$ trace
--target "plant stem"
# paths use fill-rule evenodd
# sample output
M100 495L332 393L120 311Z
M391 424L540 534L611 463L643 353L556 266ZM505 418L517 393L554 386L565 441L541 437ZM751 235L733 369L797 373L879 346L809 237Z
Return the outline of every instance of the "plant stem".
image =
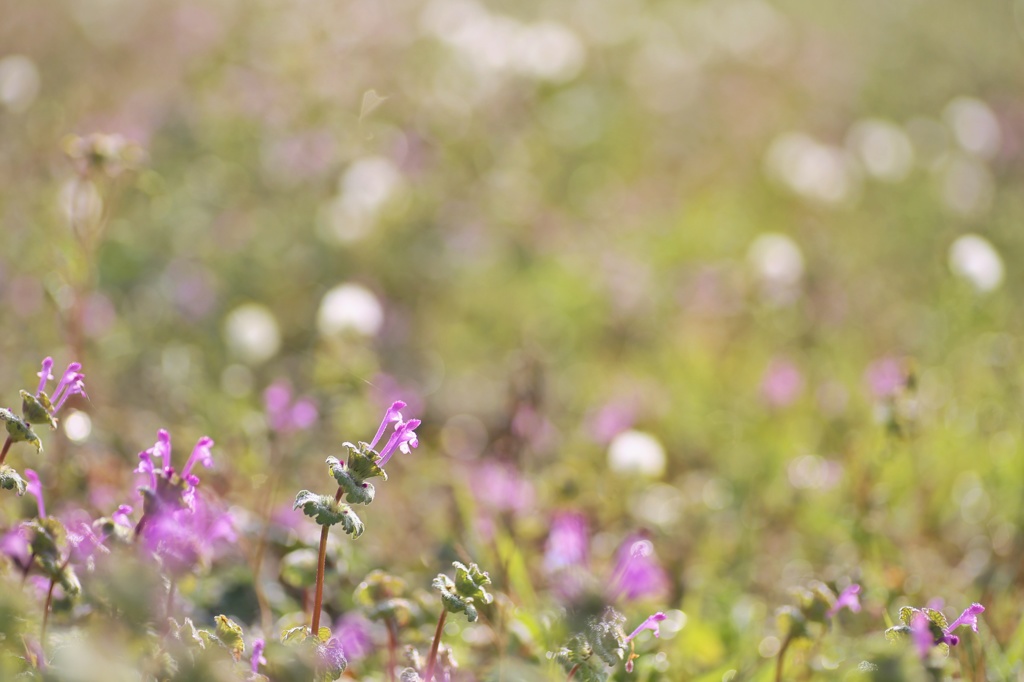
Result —
M40 646L45 648L45 638L48 620L52 599L53 592L55 587L55 580L51 578L51 579L44 607L44 613L42 621L40 640Z
M428 659L424 682L431 682L436 662L437 654L446 618L447 611L442 608L433 640Z
M176 586L175 578L172 576L169 580L168 593L165 608L165 619L171 618L173 611L173 602Z
M783 677L782 677L784 666L784 658L787 650L792 640L792 636L787 636L779 650L776 666L775 682L782 682Z
M329 531L329 526L325 524L322 528L319 548L318 563L311 629L311 635L316 636L319 630L322 597L326 558L326 550Z
M323 588L326 559L326 551L330 525L324 525L322 528L319 548L318 563L311 629L312 636L318 636L322 605ZM335 496L335 502L339 502L344 490L339 486L338 490Z
M12 437L8 436L3 446L2 451L0 451L0 464L4 464L3 463L13 442Z
M397 665L397 625L393 618L388 618L386 622L388 635L388 661L387 678L389 682L394 682L394 672Z
M571 681L582 664L578 663L568 672L567 682Z

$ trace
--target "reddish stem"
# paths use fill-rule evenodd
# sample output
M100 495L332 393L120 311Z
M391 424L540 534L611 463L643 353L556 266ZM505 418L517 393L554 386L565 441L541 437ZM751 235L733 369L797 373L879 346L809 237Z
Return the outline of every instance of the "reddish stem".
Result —
M324 525L322 528L319 549L318 564L311 629L311 633L314 637L318 635L321 615L324 577L325 571L327 543L330 525ZM339 486L338 490L335 496L335 502L339 502L344 490Z
M4 464L3 463L13 442L12 437L8 436L3 446L2 451L0 451L0 464Z
M45 647L45 637L54 588L55 588L55 580L51 579L46 599L41 629L40 642L40 647Z
M387 619L388 643L388 657L389 663L387 673L387 678L390 682L394 682L394 672L397 665L397 625L393 618Z
M571 681L582 664L578 663L568 672L567 682Z
M429 655L428 662L424 682L431 682L433 675L436 662L437 654L446 618L447 611L442 608Z

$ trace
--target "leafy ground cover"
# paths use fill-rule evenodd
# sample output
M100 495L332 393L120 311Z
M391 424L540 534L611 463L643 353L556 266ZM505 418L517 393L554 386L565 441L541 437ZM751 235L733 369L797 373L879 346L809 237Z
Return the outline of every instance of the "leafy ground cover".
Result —
M1021 569L1024 545L1020 275L1024 122L1021 1L828 3L799 0L488 2L460 0L347 2L61 0L0 5L0 414L8 436L0 460L0 679L347 680L1018 680L1022 675Z

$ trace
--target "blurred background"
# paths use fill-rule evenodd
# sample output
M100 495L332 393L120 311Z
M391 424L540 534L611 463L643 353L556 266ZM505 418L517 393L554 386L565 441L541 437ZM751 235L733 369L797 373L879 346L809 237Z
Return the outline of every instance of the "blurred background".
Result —
M1024 647L1018 629L1023 541L1021 316L1024 197L1024 2L766 0L513 2L372 0L0 1L0 381L6 406L32 385L42 356L83 363L90 400L76 398L43 457L23 448L17 458L46 474L63 497L105 514L131 493L137 452L152 445L158 428L170 429L179 463L203 433L215 438L217 469L203 481L243 517L294 514L295 533L318 533L289 507L297 488L331 487L322 462L345 441L369 440L391 400L407 401L406 417L422 418L420 449L394 459L357 544L339 537L330 611L350 609L352 586L380 566L423 586L454 557L476 557L517 605L557 609L542 560L549 527L558 514L580 514L589 530L589 573L607 577L625 538L647 537L668 580L626 615L638 622L654 608L674 613L656 657L637 663L640 679L707 679L767 669L780 644L772 613L809 579L863 583L865 607L852 630L878 638L899 605L943 598L952 612L984 599L987 648ZM310 400L291 423L268 420L263 392L274 384ZM258 611L238 596L232 613L257 622ZM294 595L272 593L275 614L294 608ZM2 504L8 521L32 502L8 498ZM532 660L542 669L545 643L538 638ZM226 590L195 602L231 602ZM246 565L243 541L233 565Z

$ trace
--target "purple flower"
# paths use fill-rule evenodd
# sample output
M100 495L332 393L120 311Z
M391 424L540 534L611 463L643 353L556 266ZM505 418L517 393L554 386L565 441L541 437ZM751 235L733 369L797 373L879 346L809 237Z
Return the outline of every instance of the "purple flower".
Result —
M347 664L343 648L337 637L332 637L325 643L318 643L316 646L318 657L322 666L330 670L334 670L343 669Z
M112 521L116 524L124 527L131 528L133 525L129 517L133 510L132 506L126 505L120 505L117 509L111 516Z
M35 396L39 397L45 389L48 382L54 378L51 372L54 362L53 358L48 356L42 362L42 370L36 375L40 377L40 381Z
M478 466L472 475L471 487L474 496L482 506L501 512L519 512L534 506L534 490L532 484L526 479L511 465L491 462L487 462Z
M641 632L647 629L652 630L656 638L660 637L660 630L659 623L667 618L663 612L657 612L643 621L631 634L626 637L625 643L631 643L634 638ZM631 653L626 662L625 666L626 672L632 672L633 668L633 659L636 655Z
M829 619L833 617L843 608L847 608L852 612L859 612L861 608L858 595L861 590L861 586L857 584L851 584L842 591L831 608L827 611L826 615Z
M395 422L402 423L402 416L400 411L406 407L406 403L399 400L393 403L386 411L385 415L373 439L370 443L370 448L375 448L381 437L390 423Z
M949 625L945 630L946 634L945 640L948 645L955 646L960 642L957 636L949 634L954 630L962 626L969 626L973 632L977 633L978 629L978 615L985 611L985 607L977 603L974 603L963 611L960 616Z
M280 433L287 433L305 429L313 425L316 421L319 415L315 402L306 396L292 402L293 395L290 387L285 381L278 381L268 387L263 394L268 423L271 429Z
M885 357L872 362L868 367L865 374L867 381L872 392L877 398L887 398L892 396L906 384L906 375L901 362L897 358Z
M216 551L222 544L235 542L236 536L230 513L217 510L196 494L192 508L167 509L158 511L143 527L141 533L145 548L160 560L165 569L174 574L183 573L195 566L208 564Z
M619 402L610 402L602 407L587 419L587 432L594 441L601 444L607 444L617 435L634 425L636 418L636 411L631 405Z
M628 538L620 547L617 553L615 566L610 581L610 595L611 599L623 598L629 601L650 597L662 597L666 595L670 587L668 575L658 562L651 542L638 534Z
M25 477L28 481L27 486L27 491L37 499L38 515L40 519L45 518L46 515L42 487L37 473L31 469L25 469Z
M30 545L27 532L24 526L20 525L5 533L0 540L0 551L14 562L18 567L23 569L28 566L31 559L31 554Z
M109 549L104 544L105 538L98 537L93 529L92 523L88 520L88 516L83 512L80 516L85 518L79 518L65 523L67 541L70 547L69 559L77 565L91 565L94 556L98 553L109 553Z
M543 566L548 573L553 573L560 570L583 567L587 566L589 537L586 516L576 512L564 512L556 515L551 523L551 529L546 543Z
M785 407L791 404L799 397L804 385L803 377L799 369L792 363L784 360L773 360L769 365L762 380L760 389L763 397L772 407Z
M265 641L262 639L256 639L252 644L252 654L250 660L250 669L253 674L259 674L259 665L267 665L267 659L262 655L265 647Z
M80 394L88 398L84 385L84 375L79 372L81 364L77 362L72 362L68 366L53 393L49 398L51 405L51 414L55 415L72 395ZM40 379L36 394L37 399L44 392L48 382L54 378L51 372L54 362L51 357L46 357L42 362L42 369L37 375Z
M175 472L171 464L171 440L167 430L160 429L157 441L151 448L139 453L140 462L135 472L149 475L149 490L155 494L158 489L158 476L168 480L173 477ZM200 481L199 477L192 473L197 463L209 468L213 466L211 449L215 443L209 436L203 436L197 442L181 473L181 478L185 484L180 499L190 507Z
M414 430L421 424L420 420L414 419L405 422L400 411L407 405L401 401L396 401L388 408L377 432L369 445L374 449L390 423L395 423L394 430L384 447L380 450L377 465L383 467L388 461L396 449L406 454L418 446L418 437Z
M963 611L959 617L942 630L942 635L936 638L932 628L934 624L924 611L915 609L910 624L911 636L916 645L921 656L926 657L933 646L944 643L950 646L958 646L960 638L952 632L961 626L969 626L973 632L978 632L978 615L985 611L985 607L977 603L973 604Z
M346 655L350 661L361 659L373 651L373 642L371 636L372 623L364 616L357 612L349 612L340 618L335 625L334 634Z

